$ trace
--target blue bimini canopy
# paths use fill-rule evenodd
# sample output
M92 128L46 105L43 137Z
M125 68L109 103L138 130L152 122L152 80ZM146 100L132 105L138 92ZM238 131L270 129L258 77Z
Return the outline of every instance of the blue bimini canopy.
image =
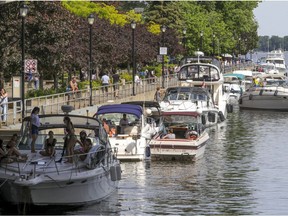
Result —
M132 114L138 117L139 119L143 112L141 106L133 104L113 104L111 105L104 105L100 107L99 106L97 113L93 116L101 115L99 114L116 113L121 113Z

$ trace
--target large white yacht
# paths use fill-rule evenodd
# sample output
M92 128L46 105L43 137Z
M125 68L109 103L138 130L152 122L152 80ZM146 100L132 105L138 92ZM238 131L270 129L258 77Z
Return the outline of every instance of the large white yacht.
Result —
M269 52L268 53L265 62L269 64L269 63L273 63L275 66L275 67L279 72L280 73L284 74L286 71L286 66L284 54L281 49L277 49L279 50L273 50Z

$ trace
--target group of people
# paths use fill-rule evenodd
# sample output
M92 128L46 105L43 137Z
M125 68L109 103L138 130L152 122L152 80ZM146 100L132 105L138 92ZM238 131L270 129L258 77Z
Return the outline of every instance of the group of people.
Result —
M91 139L87 138L87 135L85 131L80 131L80 141L76 138L74 127L69 116L65 116L63 120L65 127L65 133L66 135L64 141L64 148L66 152L67 158L67 162L72 163L72 156L76 153L88 153L92 145ZM39 134L39 128L41 125L39 116L40 108L38 107L34 107L31 113L29 127L29 131L31 138L31 153L36 153L35 144ZM25 155L21 155L19 151L18 151L16 147L18 136L17 134L14 134L11 139L6 146L6 149L4 149L3 144L3 140L0 140L0 158L5 158L10 155L8 162L12 162L11 160L12 156L17 157L18 160L26 160ZM45 141L44 145L44 149L39 152L42 156L51 156L51 157L55 155L55 146L57 141L54 137L53 131L48 131L48 137ZM77 142L80 144L81 148L80 150L74 151L74 148Z

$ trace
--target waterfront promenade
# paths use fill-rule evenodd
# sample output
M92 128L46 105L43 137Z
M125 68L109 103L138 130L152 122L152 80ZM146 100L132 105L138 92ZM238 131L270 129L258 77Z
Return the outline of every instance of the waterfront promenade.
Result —
M92 96L91 98L89 89L80 90L77 94L73 95L70 93L64 93L33 98L25 99L25 116L29 116L33 107L37 106L40 107L40 114L53 114L64 113L61 109L61 105L70 105L74 107L74 110L70 113L72 114L93 116L96 112L99 106L106 104L119 103L127 101L133 101L144 100L149 101L153 100L155 91L157 87L161 87L162 81L161 77L154 80L143 80L141 85L135 85L135 95L132 95L133 86L131 82L121 84L119 90L119 97L115 98L114 96L113 85L109 86L108 94L102 92L102 88L96 88L92 90ZM13 133L19 133L21 126L22 112L21 101L13 101L8 104L9 105L7 121L5 124L1 124L0 131L0 136L6 143ZM165 88L178 85L177 78L173 76L165 80ZM92 106L90 106L90 101L92 98ZM163 92L165 89L162 89Z

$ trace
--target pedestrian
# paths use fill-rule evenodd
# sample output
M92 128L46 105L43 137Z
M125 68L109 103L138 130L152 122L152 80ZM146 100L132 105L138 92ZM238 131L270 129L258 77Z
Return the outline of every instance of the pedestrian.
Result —
M75 99L75 94L78 90L78 86L76 78L76 76L72 76L72 78L69 83L69 85L68 85L66 90L67 92L71 92L72 90L73 95L73 99Z
M140 82L142 82L141 78L137 75L139 74L136 74L134 80L137 86L143 84Z
M104 90L105 88L106 96L108 96L108 86L110 82L110 79L108 75L106 74L108 73L103 73L105 74L101 77L102 87L102 92L104 95Z
M7 120L8 104L8 95L5 89L3 87L0 92L0 111L2 123L5 123Z
M32 140L31 145L31 151L32 153L36 153L35 148L35 143L38 137L40 124L40 119L38 115L39 115L40 109L39 107L34 107L31 113L30 122L30 132Z
M160 87L157 87L156 91L154 95L154 101L158 102L159 104L161 101L161 96Z
M119 87L120 75L116 72L118 71L114 71L112 77L113 82L113 86L114 96L115 98L119 96L118 94L119 92Z
M34 81L34 86L35 90L38 90L39 88L39 74L35 74Z

